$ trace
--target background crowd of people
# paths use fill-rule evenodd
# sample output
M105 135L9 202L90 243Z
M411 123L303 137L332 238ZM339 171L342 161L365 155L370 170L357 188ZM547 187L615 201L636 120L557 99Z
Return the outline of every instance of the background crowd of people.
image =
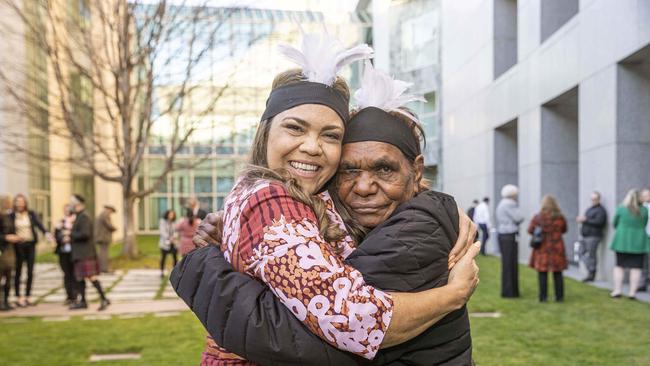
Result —
M65 303L71 310L87 308L86 293L86 281L90 282L99 294L100 302L99 310L104 310L110 304L98 277L101 273L111 273L109 249L116 229L112 222L111 216L117 211L112 205L105 205L94 221L85 210L85 198L79 195L73 195L63 209L63 217L53 225L53 235L43 224L38 214L29 209L26 195L18 194L13 199L6 197L0 203L0 287L2 294L0 304L0 311L8 311L18 307L35 306L36 302L32 295L32 288L34 281L34 269L40 232L46 241L53 245L63 276L63 287L65 291ZM200 222L208 213L200 207L198 199L192 198L188 200L185 216L177 222L175 210L167 210L159 222L160 235L159 246L161 253L160 265L161 277L165 275L166 257L171 256L174 266L178 262L177 253L184 255L194 248L192 238ZM17 300L9 302L12 286Z
M35 306L35 302L31 295L34 278L34 268L37 250L38 232L42 233L47 241L51 243L56 242L55 251L59 258L59 263L64 276L64 287L66 294L65 304L71 309L84 309L88 307L86 299L86 280L90 281L100 295L100 310L104 310L110 304L97 277L102 271L101 265L104 265L104 271L108 271L108 246L112 241L112 233L115 229L110 220L110 214L116 210L108 205L95 221L85 212L85 199L79 195L72 195L68 204L64 208L64 215L60 222L56 224L54 236L47 230L36 213L29 210L27 198L19 193L11 200L7 198L3 203L0 215L0 270L3 282L3 294L0 310L7 311L18 307ZM15 303L10 303L9 298L12 279L16 298ZM26 265L25 293L21 292L23 269ZM96 245L100 247L100 255L97 254Z
M616 255L616 264L613 270L613 289L609 296L613 298L621 298L625 273L629 271L629 291L627 295L628 299L636 299L637 291L647 291L648 275L648 258L650 251L650 223L648 219L648 209L650 209L650 187L640 191L634 189L630 190L615 211L612 221L613 235L609 247ZM564 299L564 288L563 271L567 269L568 263L563 235L567 232L567 219L563 214L557 200L551 195L545 195L542 199L539 212L532 217L526 230L531 236L530 245L532 249L528 265L538 272L539 294L539 302L546 302L548 297L548 276L552 272L555 300L561 303ZM526 220L518 205L518 187L506 184L501 191L501 199L495 211L496 219L496 230L502 266L501 279L501 296L505 298L515 298L520 296L518 277L518 242L519 226ZM578 251L579 259L584 265L588 273L583 282L595 281L598 261L597 254L599 245L603 240L609 223L607 211L601 204L601 196L599 192L593 192L590 197L591 205L584 213L575 219L581 226ZM485 254L491 224L488 198L484 198L482 202L474 201L467 213L480 228L482 248L481 253Z

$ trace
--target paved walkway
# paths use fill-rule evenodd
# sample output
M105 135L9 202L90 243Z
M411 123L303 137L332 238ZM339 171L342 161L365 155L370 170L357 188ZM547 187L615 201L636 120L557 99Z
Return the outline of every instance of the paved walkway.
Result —
M101 274L99 279L112 304L107 310L98 313L98 295L95 289L88 282L86 291L89 304L89 309L71 311L63 303L66 297L63 287L63 275L57 264L36 264L35 269L32 293L32 298L37 301L37 305L23 308L19 308L6 312L0 312L0 318L15 317L63 317L80 315L85 316L100 314L107 316L122 314L166 313L187 310L187 306L178 298L166 279L161 278L159 270L151 269L134 269L126 271L117 271L112 274ZM12 296L9 300L13 303L16 298Z

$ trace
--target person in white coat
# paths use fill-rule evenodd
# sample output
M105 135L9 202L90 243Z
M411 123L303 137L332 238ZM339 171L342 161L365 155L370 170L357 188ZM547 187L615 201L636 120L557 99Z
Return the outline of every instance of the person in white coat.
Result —
M474 213L473 220L478 226L481 232L481 249L480 251L481 255L486 255L487 244L489 237L490 220L489 201L489 197L484 197L482 202L475 208Z

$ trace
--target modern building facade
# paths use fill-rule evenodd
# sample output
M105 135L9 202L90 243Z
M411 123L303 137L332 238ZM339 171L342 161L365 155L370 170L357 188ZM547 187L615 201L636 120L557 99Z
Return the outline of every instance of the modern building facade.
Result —
M409 91L424 97L428 103L415 102L409 106L420 118L426 135L425 162L425 177L431 181L434 187L441 188L441 171L440 95L440 0L411 0L403 1L381 0L361 0L357 6L357 14L373 27L366 33L366 41L374 47L375 51L374 63L377 68L388 72L397 79L409 82L413 84Z
M575 217L589 206L589 194L595 190L602 194L604 205L611 214L629 189L650 186L650 2L642 0L480 0L464 1L442 0L442 40L443 188L466 206L475 198L491 197L493 209L499 199L500 188L509 182L520 186L520 205L529 220L538 210L542 196L552 194L557 198L570 226L565 238L569 258L573 259L573 242L579 238ZM606 248L613 231L610 223L607 238L599 249L601 278L609 278L614 261L614 254ZM528 236L522 226L520 245L520 260L525 261L529 257Z
M214 8L206 12L207 16L214 15L215 19L199 19L198 26L214 20L221 22L217 43L202 60L190 85L195 91L186 103L191 105L180 117L184 123L194 125L195 131L177 157L176 166L192 166L192 169L178 169L168 175L156 191L136 203L135 226L139 233L156 233L161 215L168 209L176 210L178 216L184 216L186 201L195 196L205 210L212 211L220 209L239 172L245 164L274 76L278 73L296 66L277 53L279 43L298 44L301 38L300 30L321 32L324 25L330 33L338 36L346 46L359 43L364 25L350 12L341 11L336 3L320 4L316 1L308 0L300 2L285 2L289 9L227 8ZM4 21L15 23L1 30L6 39L0 47L0 64L5 70L16 68L9 82L18 84L33 83L28 92L42 96L46 112L39 119L23 115L0 81L0 124L4 138L14 132L23 140L18 144L40 153L41 159L14 149L0 141L0 196L14 196L19 193L27 194L32 209L41 215L49 227L62 216L63 206L74 192L86 197L89 214L95 215L103 205L110 204L119 210L113 218L120 234L122 225L122 199L119 184L107 183L74 164L60 162L79 152L71 141L46 131L56 129L57 103L47 97L55 95L52 68L37 48L32 45L21 21L7 5L0 5L0 15ZM162 173L165 154L169 153L172 122L163 117L155 124L136 184L141 188L150 187ZM85 1L58 0L52 3L63 22L71 21L92 26L93 16ZM160 108L167 108L169 100L164 99L179 92L180 84L174 74L183 74L185 65L180 61L178 70L166 66L167 74L159 76L153 92L161 102ZM99 95L81 75L69 75L71 92L79 93L75 99L87 98L87 106ZM78 109L89 133L101 127L97 116L102 111ZM359 64L343 71L352 85L357 85ZM190 44L180 39L173 51L183 55L182 47ZM215 98L216 103L208 115L202 105ZM30 123L40 123L48 128L31 128ZM188 8L187 22L195 22ZM26 8L37 2L24 1ZM299 10L312 8L324 11ZM43 16L34 11L33 16Z
M192 116L191 112L183 116L187 121L201 119L190 141L177 159L180 166L202 161L191 169L181 169L171 173L157 191L139 202L137 212L138 230L142 233L157 232L160 217L168 209L176 210L177 218L185 214L185 203L191 197L196 197L203 208L210 212L221 209L225 197L232 188L237 175L246 164L249 151L275 75L282 71L297 67L277 52L277 46L282 43L297 45L301 38L300 30L321 32L324 25L329 33L337 35L346 46L358 43L361 38L364 25L355 19L352 14L332 14L336 17L317 11L311 11L264 9L231 9L232 13L222 31L229 41L216 47L206 64L207 71L200 86L206 91L198 94L207 99L212 95L222 92L211 115L203 116ZM168 134L163 125L154 135L146 157L138 184L146 186L157 179L160 174L164 155L168 148ZM360 64L349 67L343 72L352 86L357 85ZM157 89L159 93L165 94L177 87L173 83ZM194 100L190 102L200 104L202 100Z

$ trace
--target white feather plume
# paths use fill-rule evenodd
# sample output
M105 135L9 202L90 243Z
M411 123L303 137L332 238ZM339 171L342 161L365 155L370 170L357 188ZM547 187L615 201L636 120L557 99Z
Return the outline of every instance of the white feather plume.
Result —
M337 38L326 33L321 34L313 33L303 34L303 37L300 49L287 45L278 45L279 51L288 58L293 61L301 67L305 76L309 81L321 83L330 86L334 83L339 72L343 67L355 61L372 58L373 53L373 49L366 44L360 44L346 50Z
M360 87L354 94L359 109L370 107L375 107L388 112L394 111L402 114L414 121L418 122L414 116L400 108L411 102L419 101L426 102L423 97L412 94L406 93L407 89L413 84L403 81L394 79L386 73L374 68L370 61L366 61Z

